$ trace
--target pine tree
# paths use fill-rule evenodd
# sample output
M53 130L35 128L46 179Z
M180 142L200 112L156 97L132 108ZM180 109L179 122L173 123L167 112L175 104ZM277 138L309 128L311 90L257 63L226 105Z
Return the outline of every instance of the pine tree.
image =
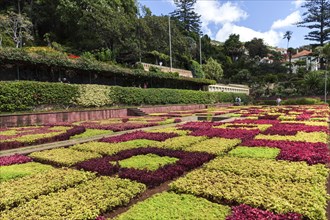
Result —
M201 24L200 17L194 10L194 5L196 2L196 0L174 0L174 2L177 8L174 12L171 13L171 16L176 19L180 21L183 25L183 29L188 32L191 32L200 33L200 28Z
M305 4L302 7L306 8L308 10L302 15L305 16L301 22L298 22L298 27L306 27L310 29L317 29L308 33L305 37L306 40L317 41L319 46L323 46L325 42L329 41L330 39L330 0L306 0Z

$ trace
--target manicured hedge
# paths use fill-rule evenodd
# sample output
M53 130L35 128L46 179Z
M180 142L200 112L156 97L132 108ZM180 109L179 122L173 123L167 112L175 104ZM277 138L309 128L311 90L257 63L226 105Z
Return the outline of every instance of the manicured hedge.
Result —
M60 83L56 83L25 81L18 81L12 82L0 81L0 112L8 112L24 110L32 110L36 107L42 105L67 106L77 97L78 93L78 87L72 85Z
M148 105L173 104L209 104L223 102L233 102L235 96L239 95L244 103L248 102L248 96L243 94L239 94L219 92L210 92L190 90L156 88L145 89L133 87L127 87L96 85L83 85L59 83L38 82L28 81L2 81L0 84L0 112L7 112L33 110L38 107L42 106L63 107L77 106L80 107L98 107L114 105L139 105L143 104Z

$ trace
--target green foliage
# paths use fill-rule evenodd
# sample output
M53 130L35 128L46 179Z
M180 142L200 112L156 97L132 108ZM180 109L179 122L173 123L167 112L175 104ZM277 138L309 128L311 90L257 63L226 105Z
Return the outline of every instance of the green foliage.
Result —
M203 70L205 74L205 77L209 79L215 80L215 81L219 82L220 80L223 76L223 70L220 64L215 60L211 58L210 57L207 61L207 63L203 65Z
M17 164L6 166L0 166L0 174L1 172L0 178L0 182L6 181L12 179L14 179L39 173L42 172L52 169L53 167L49 165L46 165L34 162L30 162L28 163L21 164Z
M205 78L205 75L200 64L197 62L193 60L191 60L190 63L190 68L194 77L197 78Z
M225 220L226 216L230 215L230 208L226 206L211 202L207 200L202 198L198 198L192 195L184 194L179 195L174 193L164 192L163 193L157 194L146 200L138 203L131 208L126 212L118 216L115 220L122 220L145 219L155 220L182 219L198 219L221 220Z
M242 203L280 213L295 212L302 214L310 219L326 219L325 210L327 199L327 195L325 185L328 175L328 168L321 164L310 166L304 162L277 161L266 159L238 158L225 157L218 157L207 164L202 168L192 172L169 185L171 189L178 193L189 193L194 195L212 199L214 201L219 202L225 199L235 202Z
M211 138L198 143L191 146L187 148L185 148L185 150L190 151L205 152L218 155L221 155L227 152L238 144L242 142L241 141L240 139L235 139L217 138Z
M72 100L74 100L78 95L78 87L74 85L57 83L38 82L22 81L9 82L1 81L0 84L0 111L4 112L22 110L30 110L34 107L41 105L69 106Z
M168 164L170 164L174 163L180 159L166 156L160 156L153 154L148 154L146 155L139 155L131 157L130 158L119 161L119 165L122 167L129 168L142 169L152 170L153 171Z
M130 200L145 190L146 186L143 184L131 181L126 179L112 178L103 176L83 183L75 187L64 190L41 197L37 200L31 201L13 209L4 211L0 214L0 218L4 220L15 219L41 219L45 218L45 213L48 219L96 219L100 214L113 209L118 206L123 206L128 204Z
M311 105L320 104L322 103L320 99L312 98L300 98L296 99L288 99L283 101L282 103L285 105Z
M142 139L136 139L138 140L133 140L125 142L116 143L96 142L90 142L82 144L78 144L71 147L69 148L71 149L86 152L93 152L98 153L102 155L112 155L124 150L142 147L156 146L155 145L159 142L150 140Z
M202 141L206 139L207 137L202 136L196 137L198 136L180 136L178 137L170 138L162 142L159 142L156 146L156 147L165 148L176 150L183 150L191 146L192 145Z
M200 18L201 16L197 14L194 10L194 5L196 2L196 0L177 0L173 2L176 6L176 10L170 14L170 15L179 21L180 21L183 29L184 30L188 33L190 32L195 33L200 33L201 23Z
M86 107L94 107L109 106L114 102L111 100L110 93L110 88L109 86L99 85L93 85L87 84L85 85L79 85L78 88L78 94L79 94L75 102L76 105Z
M101 135L108 135L114 132L112 131L107 130L93 129L89 129L87 128L85 132L81 134L75 135L69 138L72 139L87 138L96 136Z
M139 88L117 87L111 87L111 96L115 104L138 105L144 104L148 105L167 104L209 104L223 102L232 102L232 101L237 93L233 93L213 92L196 91L188 90L166 89L152 89L154 88L146 89ZM244 94L239 94L239 95L244 103L248 103L248 96Z
M121 78L127 78L147 81L151 78L157 81L162 80L162 81L166 80L170 83L176 83L179 87L183 82L192 86L197 85L207 85L216 83L212 80L205 79L187 78L180 78L177 74L161 72L150 72L141 70L124 68L114 65L103 62L98 61L94 59L86 59L86 57L83 57L75 59L71 59L65 54L59 52L55 53L46 51L42 55L35 51L27 51L22 49L6 48L0 48L0 62L9 63L20 64L24 63L32 66L41 64L42 65L46 65L56 69L57 68L67 68L71 71L80 73L86 71L99 72L105 75L109 75L114 76Z
M243 147L239 146L232 150L228 153L230 156L241 157L256 158L260 158L275 159L280 152L280 149L275 148L259 147Z
M95 174L88 172L79 171L71 169L50 169L49 171L40 173L33 175L11 180L4 182L0 183L0 195L7 195L0 197L0 210L10 209L11 208L24 203L41 195L46 195L52 192L55 192L61 189L65 189L86 181L95 178ZM11 218L14 219L21 219L19 218ZM1 215L0 214L0 218L3 219Z
M34 152L29 155L32 158L36 161L37 161L54 164L62 166L71 166L74 164L90 159L95 158L102 157L100 154L92 152L82 152L71 149L65 148L58 148L54 149L37 152Z

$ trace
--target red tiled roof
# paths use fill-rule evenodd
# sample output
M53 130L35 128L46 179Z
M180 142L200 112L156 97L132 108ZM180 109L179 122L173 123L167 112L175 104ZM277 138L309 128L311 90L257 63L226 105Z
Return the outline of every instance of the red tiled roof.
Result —
M310 55L311 54L313 53L310 51L304 50L292 56L292 58L297 58Z

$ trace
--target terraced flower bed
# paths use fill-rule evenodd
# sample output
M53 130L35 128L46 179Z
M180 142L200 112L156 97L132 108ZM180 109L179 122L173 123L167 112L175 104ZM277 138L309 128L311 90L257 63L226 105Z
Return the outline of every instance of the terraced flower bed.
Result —
M329 197L326 187L329 171L330 154L327 144L329 132L327 122L330 110L325 106L288 106L272 107L231 107L225 110L243 118L228 122L189 122L182 125L147 131L136 131L83 144L31 153L27 156L17 155L9 157L0 157L0 172L4 170L6 178L0 184L0 198L0 219L111 219L207 219L240 220L289 219L296 220L300 219L323 220L328 219L326 208ZM8 135L13 135L12 131L6 131ZM212 112L221 111L213 108Z
M30 145L46 143L58 141L68 140L72 136L85 132L85 128L80 126L66 127L68 126L36 126L34 127L25 127L11 128L1 129L0 134L0 150L6 150Z

